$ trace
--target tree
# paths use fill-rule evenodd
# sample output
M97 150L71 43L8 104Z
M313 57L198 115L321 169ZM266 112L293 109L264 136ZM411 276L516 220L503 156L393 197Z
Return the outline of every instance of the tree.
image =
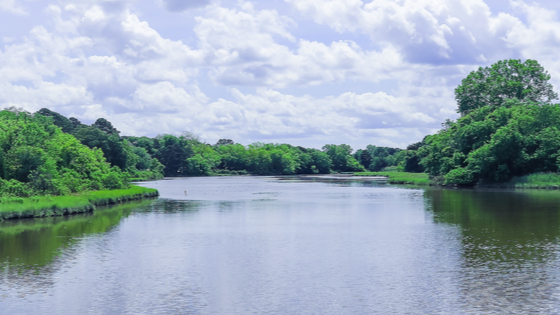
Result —
M352 151L351 146L345 144L337 145L329 144L322 147L322 149L330 158L332 162L332 169L339 172L356 171L363 171L364 169L355 158L351 155Z
M193 156L192 145L187 142L184 138L171 135L161 135L157 137L159 148L155 156L165 167L165 176L177 176L186 171L186 166L185 164L187 159Z
M63 132L70 133L74 130L75 126L72 121L67 118L64 116L56 112L50 110L46 108L41 108L37 113L47 117L51 117L55 125L61 128Z
M81 143L91 148L98 148L102 150L108 162L113 166L117 166L123 171L128 167L127 162L128 158L125 146L118 136L118 134L107 133L98 128L87 126L83 126L78 128L74 135ZM99 121L103 118L97 120Z
M0 111L0 197L11 196L18 196L23 197L48 194L63 195L88 190L95 190L107 188L123 188L128 186L128 175L117 168L110 168L101 151L96 149L92 150L80 143L75 137L70 134L62 132L61 128L55 125L51 118L38 113L34 115L19 111Z
M82 125L81 121L74 117L70 117L69 119L73 126L73 130L81 126L83 126L83 123Z
M229 139L219 139L215 145L213 146L218 147L225 145L231 145L235 144L233 140Z
M506 100L515 98L522 102L550 102L551 100L558 99L558 95L553 91L552 85L548 82L551 77L537 61L533 60L527 60L523 62L511 59L499 61L489 67L481 68L470 73L455 90L455 98L458 104L458 112L463 116L475 109L485 106L503 106Z
M98 129L110 135L114 135L118 136L120 133L109 121L104 118L100 118L95 121L95 123L91 126Z

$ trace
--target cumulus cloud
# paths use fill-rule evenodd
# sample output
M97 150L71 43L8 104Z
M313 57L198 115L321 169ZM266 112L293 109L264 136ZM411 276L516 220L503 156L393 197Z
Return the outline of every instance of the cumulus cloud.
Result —
M305 16L309 16L317 23L326 25L339 32L361 32L368 35L373 42L397 46L408 61L413 63L442 64L479 64L500 55L508 57L507 46L503 39L508 33L511 26L519 22L517 18L505 13L493 15L486 3L481 0L467 0L463 1L445 0L408 0L402 1L380 0L365 2L358 0L285 0Z
M0 0L0 10L3 11L19 15L22 15L27 14L26 10L18 3L16 3L20 1L12 0Z
M6 32L0 51L0 107L16 106L35 111L43 106L89 122L103 116L112 121L124 134L147 135L192 131L211 141L226 137L242 143L257 141L287 142L318 147L326 143L374 144L403 147L437 130L444 119L456 117L453 89L475 66L489 64L498 59L517 57L537 59L556 77L560 78L560 62L555 52L560 44L560 24L556 12L518 1L512 2L517 14L492 12L483 0L406 0L400 1L380 0L365 2L358 0L284 0L303 15L288 17L271 5L264 9L245 1L161 1L168 11L184 11L194 7L203 9L180 14L194 26L190 30L176 29L172 40L150 23L150 12L140 12L137 1L83 0L60 0L47 5L46 10L51 23L35 26L22 38ZM316 23L321 36L300 38L296 34L306 18ZM21 14L25 12L17 2L0 0L0 10ZM333 93L330 88L339 84L349 90ZM353 90L353 83L362 88Z
M349 79L358 79L376 81L396 75L405 71L404 63L399 52L389 45L381 51L366 51L354 42L349 40L334 41L328 45L317 41L297 40L288 30L296 25L292 19L279 15L276 11L268 10L256 11L250 3L245 3L238 9L231 9L215 6L208 10L205 16L196 18L197 23L195 30L200 40L202 50L207 51L208 59L215 68L212 74L217 83L224 85L264 86L279 87L294 85L315 85L327 82L334 82ZM292 49L287 45L279 43L278 38L290 41L297 49Z
M133 109L120 113L106 114L115 120L117 128L125 132L133 132L138 135L150 135L167 132L175 133L179 130L189 130L212 142L220 138L242 139L248 143L256 141L306 142L318 147L317 141L321 141L321 145L330 142L343 142L358 143L363 146L373 142L402 147L410 143L411 137L420 139L428 132L432 132L438 128L441 117L438 113L434 114L422 112L423 105L434 101L430 97L402 99L382 92L358 94L354 93L346 93L337 96L322 98L284 94L278 91L266 88L259 88L254 94L243 93L236 89L231 89L233 100L220 99L211 103L201 94L197 95L166 84L141 87L134 95ZM127 100L114 100L126 106Z

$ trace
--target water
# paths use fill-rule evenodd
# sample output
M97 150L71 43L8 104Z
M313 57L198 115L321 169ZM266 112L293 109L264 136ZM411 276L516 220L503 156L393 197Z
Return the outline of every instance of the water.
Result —
M373 181L357 181L350 179L301 180L297 178L249 177L193 178L143 183L160 190L161 198L124 205L88 214L68 217L16 221L0 223L0 314L496 314L559 313L560 275L560 191L459 190L397 187Z

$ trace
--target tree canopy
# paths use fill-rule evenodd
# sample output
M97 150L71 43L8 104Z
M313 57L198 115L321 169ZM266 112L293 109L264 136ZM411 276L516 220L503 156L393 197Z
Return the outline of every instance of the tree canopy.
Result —
M463 116L476 109L485 106L503 106L508 99L517 99L522 102L549 102L553 100L558 99L558 95L553 91L552 85L548 82L551 77L537 61L533 60L526 60L524 63L519 60L511 59L499 61L489 67L481 67L476 71L470 73L455 90L455 97L458 104L458 112Z
M456 122L448 120L443 124L444 128L434 135L428 136L419 144L414 146L413 155L420 160L420 164L433 178L439 178L445 184L474 185L478 183L491 183L508 181L513 177L539 172L558 172L560 168L560 105L549 102L558 97L549 83L550 75L535 61L504 60L470 74L456 90L459 112L463 115Z
M87 190L114 189L128 187L128 174L115 167L111 167L106 161L101 150L89 148L83 145L73 136L64 132L52 123L52 119L39 114L32 115L26 112L17 112L5 110L0 112L0 196L17 196L21 197L46 194L61 195Z

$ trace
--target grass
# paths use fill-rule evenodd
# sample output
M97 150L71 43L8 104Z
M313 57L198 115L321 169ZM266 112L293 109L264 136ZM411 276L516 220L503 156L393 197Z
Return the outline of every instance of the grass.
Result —
M381 171L379 172L358 172L353 174L356 176L383 176L388 177L388 182L392 184L405 184L426 185L430 185L434 183L429 179L429 175L425 173L412 173L392 171Z
M520 177L516 177L501 185L508 187L522 188L539 189L560 189L560 174L556 173L536 173Z
M484 184L479 185L479 187L486 188L513 188L536 189L560 189L560 174L556 173L536 173L520 177L516 177L509 181L504 183ZM425 173L412 173L392 171L381 171L379 172L363 172L353 173L357 176L385 176L389 178L388 182L392 184L404 184L427 185L436 185L437 183L429 179L429 175Z
M43 217L55 216L88 212L95 210L96 206L101 206L113 204L150 197L157 197L159 194L156 189L147 188L131 185L129 189L94 191L86 192L77 195L63 196L41 196L26 198L2 198L2 203L0 203L0 221L4 220L13 219Z

